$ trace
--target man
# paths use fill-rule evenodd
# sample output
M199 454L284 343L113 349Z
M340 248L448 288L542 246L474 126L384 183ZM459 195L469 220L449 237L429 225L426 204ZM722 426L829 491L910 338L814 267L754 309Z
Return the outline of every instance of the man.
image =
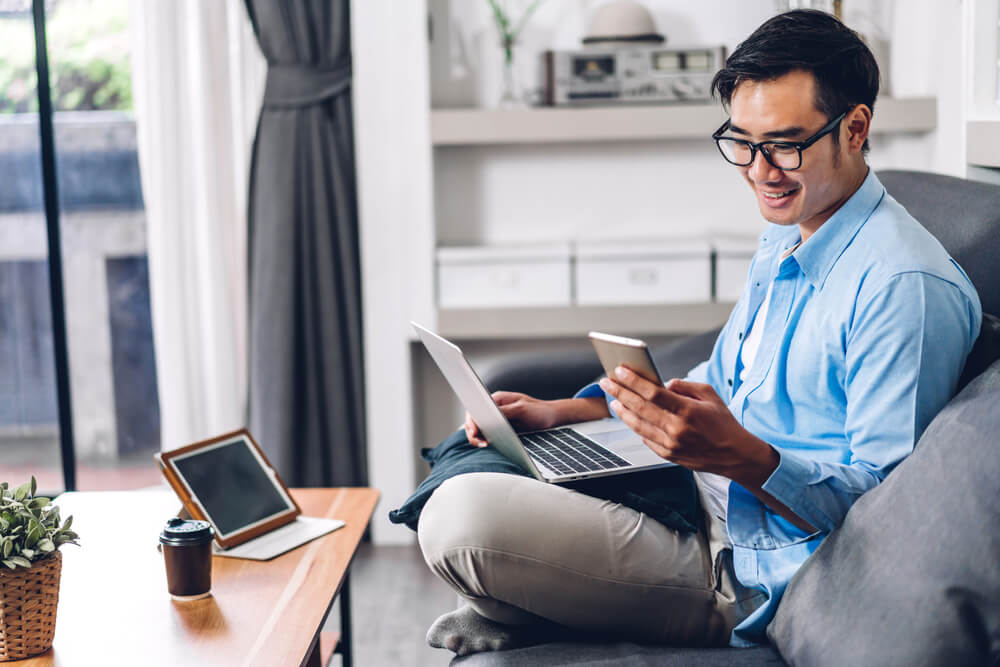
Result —
M884 189L864 159L878 84L878 70L870 52L853 32L825 13L795 10L767 21L735 50L712 84L731 117L713 136L724 158L740 170L767 222L743 293L706 362L661 388L624 368L564 401L542 401L520 394L500 393L494 398L517 428L531 429L616 415L659 455L694 471L704 511L704 532L684 536L628 508L530 479L492 474L461 475L443 484L426 504L418 529L428 565L470 604L439 619L428 635L430 643L462 653L518 645L545 623L657 642L745 646L761 641L789 579L861 495L875 486L909 453L927 424L951 397L982 320L978 296L963 272L941 247ZM466 430L471 444L485 445L476 425L467 419Z

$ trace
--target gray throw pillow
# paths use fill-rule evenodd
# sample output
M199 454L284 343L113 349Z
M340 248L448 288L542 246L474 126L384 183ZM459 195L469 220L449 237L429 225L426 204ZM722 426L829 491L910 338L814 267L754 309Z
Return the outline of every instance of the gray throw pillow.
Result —
M955 397L929 425L914 451L883 483L856 501L839 530L835 530L792 579L767 634L786 661L793 665L960 665L1000 664L1000 362L996 362Z

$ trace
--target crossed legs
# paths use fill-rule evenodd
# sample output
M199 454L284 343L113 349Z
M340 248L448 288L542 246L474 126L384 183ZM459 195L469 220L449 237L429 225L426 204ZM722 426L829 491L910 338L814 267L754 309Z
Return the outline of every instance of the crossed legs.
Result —
M493 623L495 629L513 626L532 627L546 620L572 629L652 642L691 645L726 645L732 628L750 611L748 596L731 575L723 529L711 525L694 535L683 535L627 507L528 478L492 473L476 473L453 477L437 489L423 510L418 531L420 544L429 567L464 598L475 613Z

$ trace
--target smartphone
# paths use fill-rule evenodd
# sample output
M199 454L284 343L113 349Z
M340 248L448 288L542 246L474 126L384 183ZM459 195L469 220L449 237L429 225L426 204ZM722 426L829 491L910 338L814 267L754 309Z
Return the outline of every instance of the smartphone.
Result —
M608 377L613 377L614 370L619 366L626 366L650 381L662 385L663 381L658 373L645 341L597 332L590 332L588 336Z

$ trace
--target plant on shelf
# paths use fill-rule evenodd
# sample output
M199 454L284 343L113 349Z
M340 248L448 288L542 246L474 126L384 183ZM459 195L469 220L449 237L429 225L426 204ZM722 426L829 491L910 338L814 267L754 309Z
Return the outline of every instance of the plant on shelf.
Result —
M504 66L503 91L500 101L500 107L519 106L522 102L522 95L516 83L514 68L514 47L527 22L538 7L545 0L533 0L525 10L518 21L513 22L508 0L487 0L490 6L496 26L500 36L500 40L504 55Z
M67 543L78 544L79 537L72 529L72 516L60 523L59 507L53 506L49 498L35 496L37 481L32 477L30 481L12 490L7 482L0 483L0 661L24 658L46 651L51 645L54 632L62 558L58 548Z

